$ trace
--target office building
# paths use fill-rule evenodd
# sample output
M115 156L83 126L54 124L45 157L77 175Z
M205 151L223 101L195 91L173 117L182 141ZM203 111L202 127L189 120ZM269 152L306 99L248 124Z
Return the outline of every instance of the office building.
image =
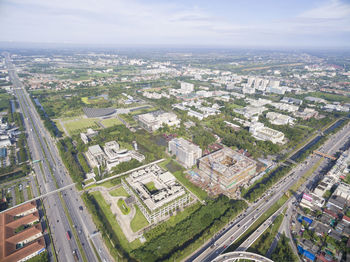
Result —
M202 156L202 151L200 147L182 138L174 138L173 140L169 141L168 148L169 146L169 152L173 155L175 155L177 160L187 168L188 168L196 164L198 159Z
M255 122L257 123L252 124L249 129L249 132L253 134L251 135L258 140L266 141L270 141L275 144L278 143L282 144L285 142L284 139L284 134L281 132L264 126L264 124L259 122Z
M150 132L156 131L164 125L172 126L176 126L180 124L180 120L177 118L176 114L169 112L158 111L154 112L138 115L137 118L139 125L143 128Z

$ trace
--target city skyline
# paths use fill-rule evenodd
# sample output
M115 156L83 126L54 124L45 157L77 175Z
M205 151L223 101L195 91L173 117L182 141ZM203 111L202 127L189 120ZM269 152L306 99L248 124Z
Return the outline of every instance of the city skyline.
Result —
M0 22L3 26L0 42L52 43L67 44L114 45L119 46L131 45L136 46L148 45L181 46L262 47L347 47L350 39L350 2L335 0L317 1L285 1L281 2L271 1L222 1L218 2L192 0L188 2L183 1L165 2L156 0L148 1L114 1L104 0L98 3L91 1L52 1L48 2L37 0L25 1L18 0L14 1L3 1L0 5Z

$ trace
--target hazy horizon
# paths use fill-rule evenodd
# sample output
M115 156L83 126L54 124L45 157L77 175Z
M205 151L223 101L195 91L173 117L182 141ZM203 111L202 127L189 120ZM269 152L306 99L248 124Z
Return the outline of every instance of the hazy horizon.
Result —
M255 0L219 1L180 0L171 2L156 0L145 1L137 0L104 0L97 2L90 0L77 0L73 1L61 0L46 1L40 0L5 0L0 3L0 22L2 26L0 38L0 42L11 45L21 43L55 45L68 45L114 46L121 47L126 46L139 47L143 46L184 47L252 48L348 48L350 40L350 2L341 0L279 1L268 0L262 1Z

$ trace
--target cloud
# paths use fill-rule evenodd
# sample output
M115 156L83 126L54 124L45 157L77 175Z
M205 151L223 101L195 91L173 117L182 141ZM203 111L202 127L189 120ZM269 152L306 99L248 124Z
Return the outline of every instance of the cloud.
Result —
M350 30L350 4L334 0L327 1L320 4L316 1L317 5L313 8L299 13L291 13L288 19L276 19L269 6L257 12L246 11L246 18L252 17L257 18L248 23L230 15L222 15L216 10L196 6L190 2L178 2L127 0L49 0L3 0L0 4L0 24L3 28L0 40L30 41L43 42L47 41L60 42L126 44L199 44L214 45L219 43L224 45L251 44L297 44L302 41L311 43L336 34L340 35L333 42L339 41L341 35L346 36ZM217 4L219 9L236 8L235 2L223 3ZM259 12L272 12L269 19L259 17Z

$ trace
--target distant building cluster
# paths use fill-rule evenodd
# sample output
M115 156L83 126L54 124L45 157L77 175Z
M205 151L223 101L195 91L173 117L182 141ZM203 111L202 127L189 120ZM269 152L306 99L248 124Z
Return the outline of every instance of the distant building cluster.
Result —
M272 124L277 125L293 125L295 120L295 119L287 115L285 115L278 113L272 112L268 112L266 115L266 117Z
M43 230L40 223L40 216L37 207L36 202L33 201L0 213L0 261L4 262L25 261L45 251L46 248L43 234Z
M174 109L178 109L183 111L187 111L187 115L191 117L194 117L200 120L201 120L207 117L219 114L220 112L219 108L221 107L218 104L214 103L211 107L209 106L203 106L202 103L204 101L198 100L196 101L193 100L189 101L185 101L181 103L171 105Z
M122 179L122 185L129 194L135 198L136 203L150 224L151 223L158 222L167 217L173 212L175 212L178 208L182 208L190 203L190 196L183 187L179 184L174 176L170 172L162 170L157 164L153 164L133 172L125 179Z

